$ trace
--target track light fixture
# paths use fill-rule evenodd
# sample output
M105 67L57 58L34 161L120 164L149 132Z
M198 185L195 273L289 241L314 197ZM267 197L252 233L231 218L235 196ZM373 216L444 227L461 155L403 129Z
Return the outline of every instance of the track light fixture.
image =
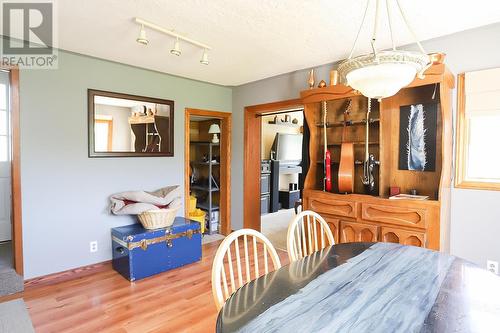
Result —
M136 40L139 43L144 45L148 45L149 41L147 38L145 28L144 30L144 25L141 25L139 36Z
M209 63L208 51L211 50L211 47L205 44L190 38L181 35L172 30L167 29L160 26L137 17L136 17L134 21L141 26L139 37L136 41L142 44L147 45L149 41L146 36L146 33L143 27L147 27L151 29L162 33L175 38L174 46L170 51L171 54L178 56L182 54L180 47L180 40L198 47L203 49L203 53L200 62L201 64L208 65Z
M201 60L200 61L201 64L207 65L209 64L209 60L208 53L206 49L204 49Z
M179 38L176 38L175 43L174 41L174 46L170 51L171 54L178 56L180 56L182 52L181 51L180 49Z

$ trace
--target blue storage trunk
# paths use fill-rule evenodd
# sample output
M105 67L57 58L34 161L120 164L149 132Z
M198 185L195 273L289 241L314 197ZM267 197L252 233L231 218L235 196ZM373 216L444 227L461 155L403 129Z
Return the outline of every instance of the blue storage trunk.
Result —
M201 242L200 225L198 222L180 217L176 217L172 227L152 230L144 229L141 224L136 224L114 228L112 228L113 268L130 281L134 281L166 271L175 268L201 260Z

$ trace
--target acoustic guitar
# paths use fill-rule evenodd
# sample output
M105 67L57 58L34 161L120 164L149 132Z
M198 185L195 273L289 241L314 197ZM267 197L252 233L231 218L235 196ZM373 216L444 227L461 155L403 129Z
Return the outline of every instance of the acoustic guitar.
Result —
M344 112L344 117L342 137L340 160L339 170L338 175L338 183L339 193L352 193L354 190L354 146L352 142L347 142L346 137L347 127L349 123L348 118L352 105L352 100L349 98L347 106Z
M322 101L323 123L324 145L324 191L331 192L332 188L331 173L331 155L328 149L327 140L327 131L326 133L327 125L327 105L326 101Z

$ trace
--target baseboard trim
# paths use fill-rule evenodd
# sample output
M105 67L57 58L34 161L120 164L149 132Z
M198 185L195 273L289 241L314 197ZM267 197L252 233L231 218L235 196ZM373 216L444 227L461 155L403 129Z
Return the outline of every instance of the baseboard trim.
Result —
M30 279L24 281L24 285L25 289L36 287L45 286L51 285L87 276L95 273L104 271L109 269L111 265L111 260L98 263L80 267L64 271L34 278Z

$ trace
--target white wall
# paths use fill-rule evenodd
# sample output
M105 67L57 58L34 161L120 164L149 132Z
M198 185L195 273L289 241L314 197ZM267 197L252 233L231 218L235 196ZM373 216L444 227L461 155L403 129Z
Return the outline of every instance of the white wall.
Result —
M486 258L500 261L500 248L499 244L500 226L500 192L452 189L451 215L451 253L472 261L485 268ZM240 220L242 228L243 214L243 110L245 106L290 99L299 97L299 92L307 88L308 69L305 69L255 82L233 88L233 120L234 124L233 149L233 199L232 215L234 228ZM500 34L500 23L480 28L462 32L428 41L422 43L428 52L443 52L447 54L446 63L455 74L467 71L496 67L500 67L500 44L498 43ZM333 63L315 68L317 81L323 79L327 80L330 69L334 68Z
M294 112L286 113L293 119L298 119L297 127L282 126L278 124L272 124L268 122L273 122L276 115L263 116L261 119L262 120L261 135L261 159L270 159L270 153L275 137L277 133L300 134L301 132L301 127L299 127L303 125L303 112L302 111L298 112ZM284 119L285 113L277 115L279 119Z
M301 134L301 126L303 126L303 111L298 112L293 112L277 115L279 119L284 119L285 115L289 116L293 119L298 119L297 127L291 127L274 124L270 124L269 121L274 121L275 115L263 116L261 119L262 123L261 130L261 159L270 159L270 153L275 137L277 133L296 134ZM290 183L299 183L299 174L279 174L279 190L288 191Z
M224 111L231 111L232 88L209 84L61 51L59 55L59 70L26 70L20 72L21 138L21 164L24 264L25 279L104 261L111 258L110 228L135 222L134 218L126 216L112 216L108 210L108 195L127 190L154 190L166 185L179 184L183 187L184 153L184 111L185 107ZM87 92L88 88L168 99L175 101L174 120L174 157L88 158L87 109ZM100 250L96 253L89 253L89 241L98 240Z

